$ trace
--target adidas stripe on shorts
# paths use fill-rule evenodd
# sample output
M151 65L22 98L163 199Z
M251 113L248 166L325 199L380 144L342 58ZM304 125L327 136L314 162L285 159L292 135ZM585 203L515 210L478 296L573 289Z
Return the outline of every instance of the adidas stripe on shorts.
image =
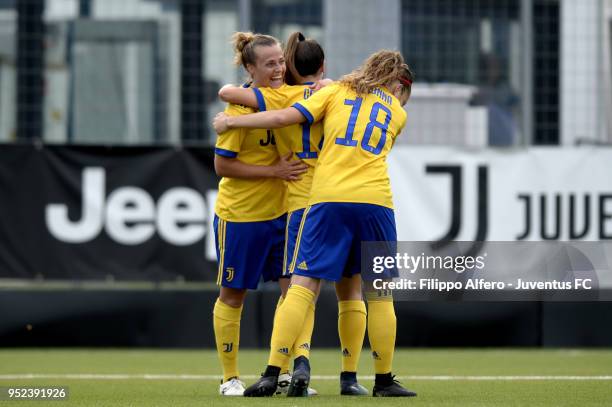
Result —
M316 204L305 209L297 236L296 243L296 257L290 268L293 274L332 281L338 281L343 277L350 277L361 272L361 243L368 241L382 241L397 242L397 234L393 209L373 204L355 203L324 202ZM390 275L380 277L394 277Z

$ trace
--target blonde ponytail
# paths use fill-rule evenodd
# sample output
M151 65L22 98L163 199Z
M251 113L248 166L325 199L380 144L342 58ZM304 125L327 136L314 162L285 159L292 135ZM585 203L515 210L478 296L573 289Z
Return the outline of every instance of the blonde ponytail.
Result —
M413 74L400 53L396 51L386 50L382 50L373 54L365 60L361 67L346 75L341 78L340 82L354 90L359 95L370 93L374 89L381 86L389 86L396 80L400 81L409 94L411 90L411 86L413 79Z

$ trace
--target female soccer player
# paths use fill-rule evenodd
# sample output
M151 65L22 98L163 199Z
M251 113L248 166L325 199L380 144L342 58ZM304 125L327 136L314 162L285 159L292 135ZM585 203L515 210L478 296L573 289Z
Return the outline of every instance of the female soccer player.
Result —
M286 188L283 180L296 180L308 167L297 160L292 162L285 158L279 159L272 132L264 130L237 130L218 136L215 148L215 170L222 178L219 187L214 219L215 237L219 267L217 282L221 287L213 312L214 327L217 350L223 369L223 381L220 387L220 394L230 396L241 396L245 386L239 379L237 360L242 307L247 289L256 289L261 276L265 281L278 279L282 272L282 258L286 217ZM284 56L278 40L271 36L248 33L236 33L233 38L235 53L235 62L244 66L252 80L251 86L265 87L278 87L282 85L285 71ZM243 106L229 105L225 113L229 115L249 114L255 110Z
M285 49L286 72L285 77L286 84L278 88L243 88L232 86L225 86L218 94L223 101L259 108L260 111L280 109L308 99L313 93L311 87L317 83L329 84L331 80L322 80L324 68L324 53L322 48L315 40L307 39L299 32L294 32L288 39ZM302 175L301 180L288 182L288 211L283 271L289 277L289 270L295 259L295 245L300 223L309 198L315 166L319 153L322 140L322 123L303 123L292 125L275 131L276 147L282 156L292 153L309 166L308 171ZM350 276L344 276L336 285L339 307L338 327L342 351L342 371L340 377L340 394L345 395L367 395L368 391L358 383L356 374L366 328L366 308L361 296L361 281L358 274ZM303 330L293 346L293 355L298 368L309 356L310 342L314 320L314 302L308 311ZM279 379L279 389L290 384L283 365Z
M213 123L219 134L230 128L277 128L306 121L311 124L323 119L325 138L315 173L308 206L304 213L297 239L297 256L293 263L292 285L275 319L268 366L262 378L243 392L245 396L270 396L276 387L279 368L286 357L284 350L293 344L310 304L314 301L320 288L321 279L337 281L347 272L355 274L360 272L360 242L365 241L397 241L390 184L387 170L386 157L406 121L406 114L402 107L409 99L413 75L400 53L384 50L371 55L360 68L343 77L338 84L325 87L306 100L286 109L236 117L219 114ZM416 396L414 392L404 389L393 377L391 373L396 327L396 320L391 296L384 291L370 296L366 293L369 308L368 333L373 352L376 374L373 396ZM309 369L294 370L292 386L303 391L308 385L310 376Z

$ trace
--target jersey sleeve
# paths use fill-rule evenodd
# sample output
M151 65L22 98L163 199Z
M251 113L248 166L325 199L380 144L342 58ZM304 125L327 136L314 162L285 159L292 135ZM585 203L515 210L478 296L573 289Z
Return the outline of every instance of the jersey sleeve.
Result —
M238 129L231 129L224 133L217 136L215 147L215 154L229 158L236 158L239 154L244 137L244 129L236 128ZM237 115L249 113L239 106L230 104L225 110L225 113L229 115Z
M332 97L337 91L338 85L330 85L316 92L309 98L301 102L294 103L292 107L296 108L307 120L311 124L317 122L323 118L328 104Z
M257 98L260 111L271 110L277 110L285 108L287 104L289 95L291 89L288 85L284 85L277 89L267 88L253 88Z

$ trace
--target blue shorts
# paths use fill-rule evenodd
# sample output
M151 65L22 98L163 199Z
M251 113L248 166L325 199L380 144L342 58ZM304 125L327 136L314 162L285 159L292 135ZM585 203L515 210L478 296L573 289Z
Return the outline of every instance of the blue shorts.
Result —
M297 255L291 270L293 274L332 281L338 281L343 277L350 277L361 272L361 242L376 241L397 242L397 234L393 209L377 205L361 203L342 203L328 202L317 204L307 208L304 213L297 240Z
M303 214L306 209L302 208L288 213L285 236L285 243L283 267L283 277L290 278L290 270L292 266L294 258L297 253L295 252L296 242Z
M230 222L219 218L215 215L214 222L215 240L218 263L218 269L217 284L226 287L238 289L256 289L261 277L265 281L276 281L282 275L284 241L285 235L286 215L269 221L251 222Z

